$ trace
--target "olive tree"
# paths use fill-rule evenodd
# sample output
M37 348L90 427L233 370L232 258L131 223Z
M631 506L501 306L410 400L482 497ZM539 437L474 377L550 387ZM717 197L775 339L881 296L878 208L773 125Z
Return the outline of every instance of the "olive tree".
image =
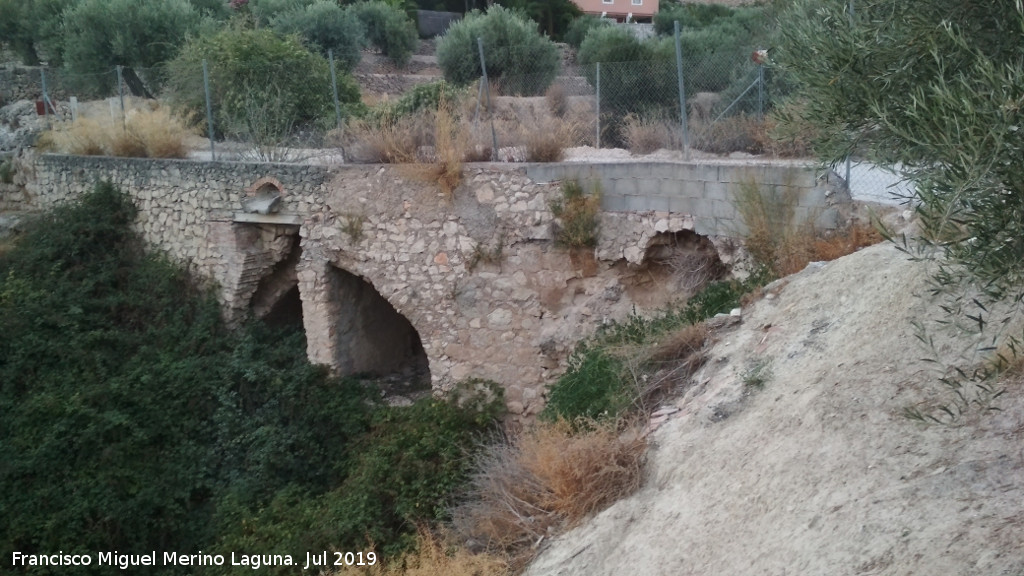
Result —
M536 24L520 13L495 4L485 13L473 11L454 24L438 42L436 51L438 62L446 80L457 85L464 85L479 79L482 74L477 38L482 39L487 71L490 78L502 78L502 90L511 94L533 95L543 94L556 75L559 64L559 55L554 43L537 32Z
M145 0L82 0L66 11L64 17L64 65L69 85L96 95L105 95L115 86L116 76L113 71L117 65L128 67L126 79L131 90L138 95L151 95L149 87L158 86L162 78L159 71L153 69L150 74L136 74L139 68L151 69L173 58L188 33L199 25L200 14L188 0L164 0L160 2Z

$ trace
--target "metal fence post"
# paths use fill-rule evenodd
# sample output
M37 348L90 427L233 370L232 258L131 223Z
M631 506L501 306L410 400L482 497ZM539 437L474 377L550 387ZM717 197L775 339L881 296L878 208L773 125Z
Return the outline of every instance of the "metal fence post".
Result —
M41 75L42 95L44 111L44 117L47 125L49 126L49 103L45 70L46 69L41 67L40 70Z
M482 80L478 84L478 95L475 112L473 120L473 127L475 132L478 125L478 122L480 115L481 104L484 96L483 95L484 84Z
M851 176L851 161L850 156L847 156L845 163L845 179L848 193L849 191L852 195Z
M690 155L687 125L687 114L683 74L682 59L682 52L680 36L680 25L678 19L674 23L674 38L675 42L679 100L680 106L680 117L684 155L685 160L690 160Z
M601 66L599 61L596 65L596 129L595 148L601 148L601 112L600 108L601 76Z
M764 65L759 63L758 68L758 120L763 119L764 105Z
M118 92L120 103L121 117L123 130L126 130L126 117L124 101L123 81L122 66L117 64L116 69L118 88Z
M203 77L207 119L211 153L211 162L216 160L214 140L214 128L212 114L212 107L211 102L207 60L203 58L202 63Z
M336 120L339 128L341 128L341 115L335 67L332 50L328 50L331 77L333 92L333 100L336 116Z
M492 104L490 100L490 92L483 46L482 38L478 36L477 41L482 71L483 81L487 88L486 93L488 111L492 111ZM499 152L492 112L490 122L492 137L492 160L497 160Z

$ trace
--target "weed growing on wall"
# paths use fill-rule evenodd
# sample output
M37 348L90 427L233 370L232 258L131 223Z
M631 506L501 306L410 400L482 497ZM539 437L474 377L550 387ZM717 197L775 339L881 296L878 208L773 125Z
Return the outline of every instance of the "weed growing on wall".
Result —
M7 184L12 184L15 171L13 161L9 159L4 159L0 164L0 183Z
M578 181L571 180L563 182L561 189L561 198L554 199L549 206L552 213L558 221L555 226L555 241L558 245L571 248L591 248L596 246L600 227L600 191L596 190L588 195Z
M341 229L349 238L352 243L359 243L364 237L363 225L366 221L366 216L362 214L352 213L344 213L342 217Z
M745 247L757 265L770 271L773 276L780 277L799 272L810 262L834 260L864 247L883 241L883 235L870 224L853 222L835 231L822 232L815 229L810 218L802 222L798 217L798 207L799 198L797 188L788 186L760 186L751 179L740 184L734 196L736 206L747 228Z

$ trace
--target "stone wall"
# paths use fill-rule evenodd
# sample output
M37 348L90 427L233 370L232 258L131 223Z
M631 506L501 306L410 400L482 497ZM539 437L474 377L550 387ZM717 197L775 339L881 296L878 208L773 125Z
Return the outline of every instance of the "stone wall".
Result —
M274 300L297 284L310 359L344 370L386 365L415 344L425 352L433 385L439 389L468 376L488 378L503 384L511 411L529 417L542 407L545 384L562 371L572 346L603 322L623 319L635 310L649 312L685 295L681 278L651 257L652 250L693 232L707 234L725 260L736 245L729 237L709 233L729 230L717 190L730 171L687 165L576 166L483 164L467 166L464 181L452 198L445 197L414 166L324 166L43 156L34 160L24 191L26 201L36 208L51 206L92 187L96 181L110 180L134 197L140 210L137 227L148 242L217 282L228 316L235 319L252 310L273 308ZM557 179L566 175L603 181L605 203L640 202L641 192L659 180L647 202L663 210L603 213L598 246L592 251L569 251L552 243L554 218L548 206L562 194ZM242 202L270 183L283 195L279 212L265 215L245 212ZM709 208L711 215L667 211L673 198L692 196L691 210ZM369 350L350 341L371 332L394 336ZM830 195L809 186L802 207L825 206ZM816 179L794 166L783 180L810 186ZM362 296L376 293L401 316L394 316ZM671 173L693 176L668 186ZM644 185L629 189L629 178L644 180ZM415 334L395 323L406 318Z
M15 65L8 65L0 68L0 107L19 100L37 100L42 98L41 67L30 67ZM60 74L47 68L47 90L52 101L65 100L67 95Z
M442 36L447 30L451 24L461 19L463 15L461 13L437 11L419 10L417 13L417 23L420 36L427 37Z
M263 232L255 231L256 225L235 223L235 214L240 212L249 187L260 178L271 176L280 181L285 189L290 208L296 213L311 214L324 210L328 170L320 166L231 162L204 162L49 155L42 155L35 159L24 192L33 208L46 208L91 189L98 181L110 181L134 197L140 211L136 226L146 241L220 284L222 300L228 309L241 312L249 306L248 300L256 290L262 272L269 272L277 261L285 257L274 223L265 224ZM302 220L294 219L292 225L297 226Z

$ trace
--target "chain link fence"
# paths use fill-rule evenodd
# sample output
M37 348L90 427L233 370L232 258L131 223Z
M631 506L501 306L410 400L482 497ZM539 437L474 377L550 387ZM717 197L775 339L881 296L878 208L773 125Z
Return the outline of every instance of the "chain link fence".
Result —
M608 61L585 65L563 62L554 74L530 71L529 63L520 64L517 75L492 70L481 49L481 66L489 73L480 79L478 107L485 111L484 119L495 125L494 132L507 138L498 138L498 148L522 145L508 125L510 111L488 104L486 97L545 97L552 116L541 129L549 132L570 124L574 145L626 148L635 153L648 153L660 149L680 150L688 157L693 152L725 153L734 152L759 152L763 137L762 118L780 96L782 90L774 72L754 61L751 53L725 60L713 50L689 57L677 48L675 58L667 57L636 61ZM486 50L503 62L516 53L517 47L499 47ZM529 114L519 113L523 131L529 131L538 121Z
M476 100L472 115L473 141L490 141L496 158L508 160L526 159L524 150L539 133L557 137L565 147L581 146L626 148L640 154L662 149L719 153L750 150L758 120L771 105L767 70L746 59L716 68L703 59L688 59L683 58L580 64L565 61L555 68L518 66L527 73L511 74L481 62L490 73L475 84ZM211 159L302 160L299 150L331 146L327 133L343 125L345 114L338 100L339 82L337 73L322 82L295 79L310 84L304 99L297 101L268 81L294 74L288 62L251 70L242 79L204 72L201 67L177 72L174 89L165 89L166 69L117 68L89 74L70 74L63 70L39 68L41 112L61 120L74 120L81 113L121 123L156 92L191 115L187 120L208 138ZM489 49L498 61L515 62L525 59L517 46ZM87 111L77 102L92 101Z
M334 58L316 77L308 77L308 62L277 62L247 69L240 75L215 71L204 63L185 70L178 70L175 85L169 86L166 80L169 72L165 67L143 68L114 67L107 71L74 75L63 69L34 68L25 82L28 86L19 89L19 95L35 100L38 113L52 126L70 127L59 122L75 122L81 117L105 130L112 125L128 132L133 118L153 110L158 106L152 99L158 95L163 101L165 118L180 124L184 132L191 133L193 144L201 135L208 140L208 153L198 152L200 158L265 161L302 161L319 154L328 133L341 125L345 114L338 93L351 100L358 88L330 66ZM304 87L297 91L286 91L281 88L282 81ZM168 113L167 108L174 108L175 115Z

